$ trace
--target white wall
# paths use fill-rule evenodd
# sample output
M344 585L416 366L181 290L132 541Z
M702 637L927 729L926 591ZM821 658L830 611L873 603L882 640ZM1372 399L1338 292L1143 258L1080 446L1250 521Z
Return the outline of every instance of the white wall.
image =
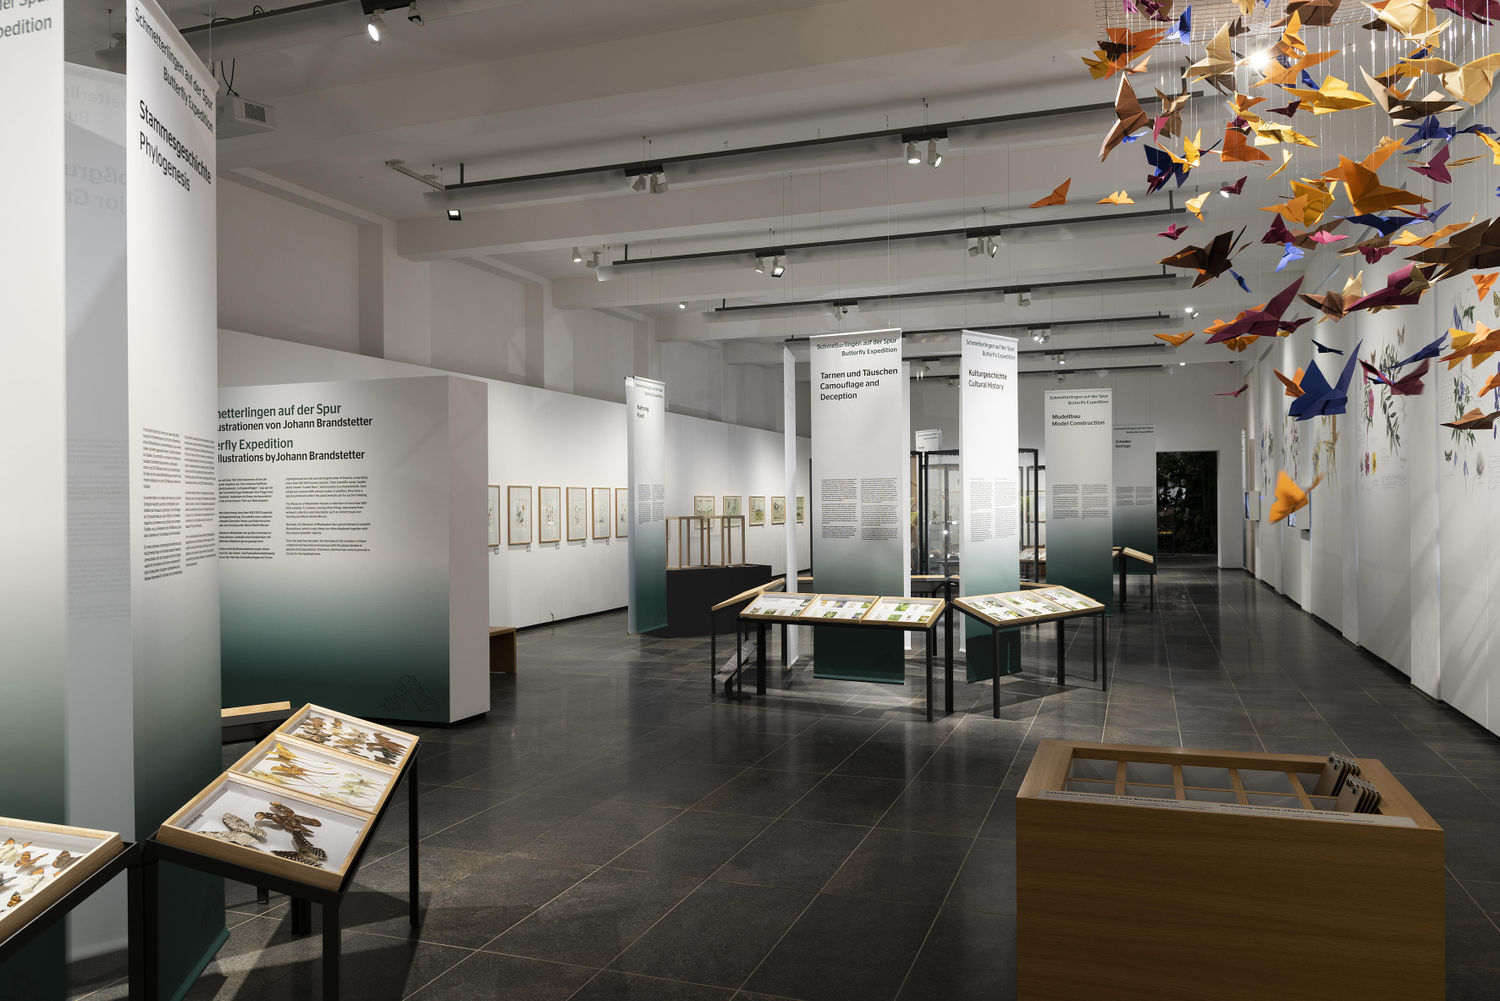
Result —
M231 181L217 185L219 219L218 244L219 326L346 351L359 349L359 262L358 229L354 225Z
M1239 428L1244 420L1246 400L1212 395L1237 388L1243 382L1243 364L1189 365L1171 372L1139 370L1111 371L1103 378L1092 373L1068 376L1062 385L1049 376L1023 375L1019 397L1020 447L1042 449L1041 462L1046 463L1043 436L1043 394L1050 389L1096 387L1113 389L1115 424L1155 424L1158 451L1218 451L1219 567L1240 567L1243 562ZM942 428L944 447L961 447L959 420L959 388L949 385L947 378L913 380L911 428Z
M502 486L521 485L536 486L626 487L625 412L621 403L484 379L489 399L489 482ZM623 539L500 547L489 556L491 624L525 626L620 607L626 603L626 547ZM779 433L668 413L668 514L690 514L693 494L741 494L779 494L782 481L783 443ZM382 378L436 373L432 369L229 331L220 330L220 381L223 386ZM785 531L797 530L803 566L807 564L808 526L768 526L745 529L748 560L770 564L776 574L784 571ZM806 496L809 441L799 438L799 492Z

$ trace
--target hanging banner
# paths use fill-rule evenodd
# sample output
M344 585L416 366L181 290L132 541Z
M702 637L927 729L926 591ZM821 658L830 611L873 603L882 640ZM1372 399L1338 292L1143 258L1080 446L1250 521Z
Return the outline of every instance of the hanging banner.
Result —
M1122 425L1114 427L1114 490L1113 543L1118 546L1130 548L1155 558L1157 550L1156 434L1154 425ZM1135 560L1125 559L1126 572L1130 574L1153 574L1155 567Z
M1019 589L1018 409L1018 340L1010 337L965 331L961 333L960 421L963 535L961 553L962 594L981 594ZM997 652L991 628L966 616L968 681L995 678L997 658L1001 675L1019 671L1019 635L1014 631L1002 632Z
M0 158L0 234L0 287L4 294L5 362L0 367L0 449L11 477L0 504L0 625L6 640L0 675L6 679L0 702L0 758L12 764L0 786L0 815L50 822L65 823L65 753L67 681L67 536L65 268L65 148L63 4L0 6L0 88L8 155ZM63 933L61 927L36 942L14 960L0 966L0 994L21 999L62 997L65 991Z
M127 284L131 587L131 626L134 663L136 835L148 835L221 768L219 592L216 531L217 285L215 79L153 0L134 0L126 9ZM165 866L162 873L161 986L167 996L176 993L223 940L222 879Z
M909 419L904 399L900 331L888 330L842 335L816 336L810 339L812 464L813 556L818 592L876 595L903 595L908 585L910 514L907 435ZM904 684L904 641L900 631L866 636L852 629L815 629L814 664L816 677Z
M225 388L219 395L218 454L223 697L228 706L285 700L330 705L362 717L448 724L490 710L487 655L488 585L484 547L485 388L469 379L434 377Z
M1046 465L1047 583L1068 586L1110 607L1112 603L1113 469L1112 391L1108 389L1048 391L1045 395L1044 441Z
M665 627L668 623L666 588L666 407L664 383L640 377L626 377L626 408L630 518L628 544L628 629L633 635Z
M790 349L783 347L783 462L784 492L793 511L786 524L785 539L785 592L796 593L799 589L798 575L801 564L799 556L796 505L798 490L796 481L797 465L797 423L796 360ZM787 630L784 663L788 668L795 666L799 656L798 629Z

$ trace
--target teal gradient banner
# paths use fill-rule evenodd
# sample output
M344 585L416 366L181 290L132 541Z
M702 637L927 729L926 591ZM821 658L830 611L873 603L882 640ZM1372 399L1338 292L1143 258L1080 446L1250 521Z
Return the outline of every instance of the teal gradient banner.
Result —
M640 377L626 377L626 409L629 490L628 587L628 630L636 634L662 628L669 624L666 588L666 415L665 384Z
M1112 392L1108 389L1047 391L1045 398L1044 444L1047 470L1046 509L1047 582L1070 587L1112 608L1113 472Z

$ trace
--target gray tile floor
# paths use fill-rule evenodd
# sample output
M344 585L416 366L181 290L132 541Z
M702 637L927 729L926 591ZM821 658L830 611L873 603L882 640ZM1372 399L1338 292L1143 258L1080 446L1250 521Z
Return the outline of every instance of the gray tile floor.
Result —
M1111 626L1109 694L1015 678L1002 682L1003 720L991 719L989 684L959 686L958 713L925 723L917 655L905 688L818 681L797 670L766 700L730 705L707 692L707 642L628 637L620 614L522 633L519 676L494 679L494 710L485 719L424 733L422 839L427 924L413 935L405 920L405 807L393 807L345 908L345 997L356 1001L489 999L794 999L826 1001L1004 998L1015 996L1014 792L1043 737L1312 753L1336 749L1383 759L1447 830L1449 999L1500 997L1500 741L1459 715L1414 693L1402 678L1244 574L1185 563L1162 569L1153 616L1139 594ZM292 938L285 899L258 906L248 886L228 887L230 940L189 996L195 999L317 999L319 938ZM121 998L124 989L107 960L75 969L74 997ZM1025 640L1028 670L1050 671L1051 630ZM1087 664L1089 635L1074 631L1072 664Z

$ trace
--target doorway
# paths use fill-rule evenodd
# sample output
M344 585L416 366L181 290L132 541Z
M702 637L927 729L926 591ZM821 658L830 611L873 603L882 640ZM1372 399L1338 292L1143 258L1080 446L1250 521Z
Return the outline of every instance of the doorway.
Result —
M1217 525L1217 477L1218 453L1213 451L1158 452L1157 459L1158 554L1216 554L1218 550Z

